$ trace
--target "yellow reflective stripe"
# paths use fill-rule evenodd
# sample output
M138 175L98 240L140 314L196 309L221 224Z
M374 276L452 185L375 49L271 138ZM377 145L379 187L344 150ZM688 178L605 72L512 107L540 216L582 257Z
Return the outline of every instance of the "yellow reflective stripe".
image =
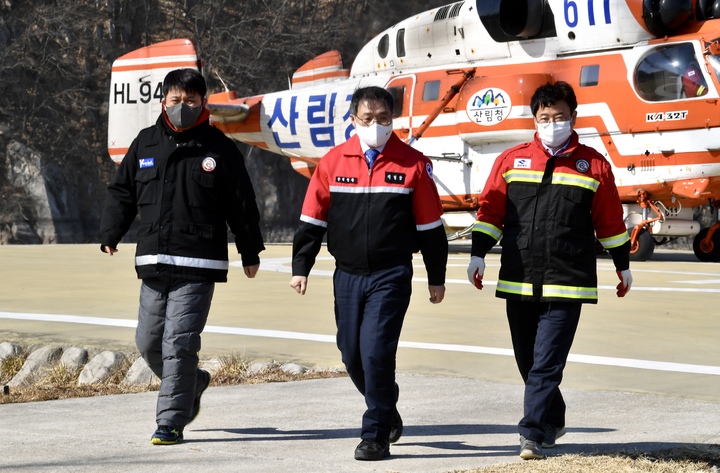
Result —
M597 288L593 287L580 287L557 285L544 285L542 289L542 297L548 297L572 299L597 299L598 295ZM508 281L504 280L498 280L496 288L498 292L513 294L524 296L533 296L533 289L532 284Z
M543 173L542 171L524 170L516 169L512 169L503 173L503 177L508 185L512 182L521 182L540 183L542 179Z
M630 240L629 236L627 231L620 234L613 236L599 239L600 243L602 244L603 248L608 249L615 248L621 246Z
M502 235L502 231L498 228L491 224L479 221L476 221L473 228L473 232L477 231L478 232L484 233L488 235L498 241Z
M543 285L542 291L543 291L542 297L557 297L573 299L597 299L598 296L596 287L580 287L557 285Z
M598 189L600 182L597 180L592 178L574 174L562 173L553 173L552 184L575 186L590 190L594 192Z
M532 284L528 283L521 283L502 280L498 280L496 288L498 292L502 292L526 296L533 296Z

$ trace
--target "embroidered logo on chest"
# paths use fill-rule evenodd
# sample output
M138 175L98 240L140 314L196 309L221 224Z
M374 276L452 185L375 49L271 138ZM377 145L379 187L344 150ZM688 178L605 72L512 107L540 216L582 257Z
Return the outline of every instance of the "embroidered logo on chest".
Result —
M575 166L577 171L583 173L587 172L589 170L590 166L589 162L584 159L580 159L576 161Z
M385 175L385 182L389 183L398 184L404 184L405 182L405 177L406 175L402 173L386 172Z
M138 160L139 168L141 169L154 167L154 157L149 157L147 158L141 158Z
M516 158L514 161L514 168L517 169L530 169L531 167L531 159L529 158Z
M340 183L353 184L357 184L358 180L356 177L350 177L336 176L335 181L336 182Z

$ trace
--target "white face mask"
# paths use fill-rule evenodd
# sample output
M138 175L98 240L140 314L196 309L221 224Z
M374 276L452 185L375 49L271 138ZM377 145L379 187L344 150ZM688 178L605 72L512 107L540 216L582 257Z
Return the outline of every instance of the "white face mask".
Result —
M539 137L543 144L550 148L555 148L565 143L572 133L571 121L558 121L560 122L537 123L537 132Z
M355 126L355 130L360 140L371 148L378 148L386 144L389 139L393 129L392 123L386 126L382 126L375 122L368 126L364 126L357 124Z

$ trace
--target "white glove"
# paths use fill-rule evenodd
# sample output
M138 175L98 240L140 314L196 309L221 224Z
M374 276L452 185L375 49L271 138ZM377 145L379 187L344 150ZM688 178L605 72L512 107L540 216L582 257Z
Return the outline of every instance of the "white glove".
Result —
M479 289L482 289L482 278L484 274L485 265L484 258L476 256L471 256L471 260L468 267L467 271L468 277L469 282Z
M620 271L616 271L618 277L621 282L616 286L618 297L624 297L630 290L632 285L633 279L630 269Z

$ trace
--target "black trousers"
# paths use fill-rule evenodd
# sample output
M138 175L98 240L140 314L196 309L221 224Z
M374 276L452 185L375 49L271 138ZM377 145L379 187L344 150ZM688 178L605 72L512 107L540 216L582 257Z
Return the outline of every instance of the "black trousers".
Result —
M397 400L395 386L396 354L401 330L412 292L412 265L403 265L376 272L367 276L354 275L337 269L334 274L335 313L337 328L337 345L350 378L360 393L364 395L367 408L362 419L361 438L387 443Z
M545 424L551 424L557 427L565 426L566 405L559 388L569 352L573 342L579 320L582 304L573 302L534 303L507 300L506 307L515 357L519 371L525 383L524 402L524 416L519 424L519 433L525 437L539 443L543 441Z

